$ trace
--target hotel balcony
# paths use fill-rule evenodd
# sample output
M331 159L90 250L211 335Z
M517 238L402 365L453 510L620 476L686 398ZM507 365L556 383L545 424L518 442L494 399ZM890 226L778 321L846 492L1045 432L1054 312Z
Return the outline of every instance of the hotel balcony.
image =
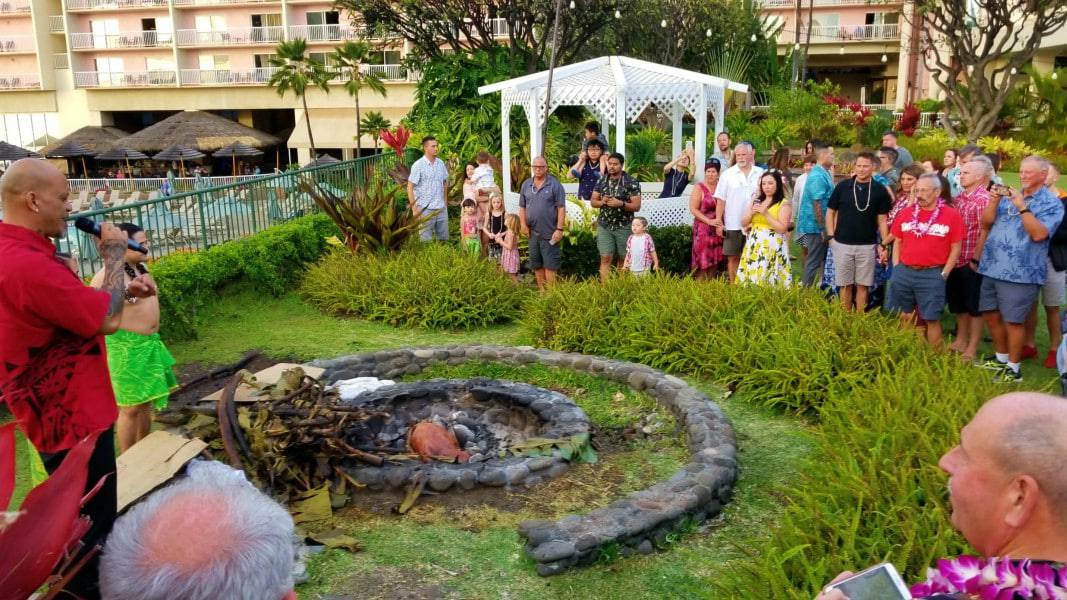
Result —
M284 39L284 26L269 26L240 29L233 28L220 31L203 31L192 29L177 30L178 47L219 46L274 45Z
M819 26L811 27L811 41L817 43L823 43L830 42L835 43L850 42L891 41L900 39L899 24L867 24L869 25ZM807 28L801 28L800 36L803 41L807 33Z
M174 0L173 4L180 7L193 6L208 6L231 5L240 5L249 4L253 5L272 4L279 4L281 0Z
M99 88L114 87L118 88L131 87L174 87L176 83L176 73L172 70L158 70L154 71L126 72L102 72L94 71L74 73L74 83L77 88Z
M420 75L417 71L411 70L402 65L396 64L365 64L364 67L365 72L378 75L383 81L392 82L417 81ZM347 80L346 74L342 72L337 72L331 80L333 82L342 82Z
M49 18L49 31L53 33L60 33L60 34L65 32L65 24L63 15L50 15Z
M330 24L323 25L289 25L289 39L304 39L309 42L355 40L364 38L364 32L363 28L355 28L348 25Z
M28 2L8 1L2 1L0 4L0 14L7 15L26 14L30 14L31 10L31 6Z
M30 35L6 35L0 34L0 54L25 53L36 53L34 37Z
M168 46L172 44L173 36L170 32L144 31L129 31L110 34L91 33L79 32L70 34L70 40L71 48L75 50L98 49L121 49L146 48Z
M507 38L509 35L509 28L506 19L500 18L494 18L489 20L491 28L491 35L495 38Z
M40 79L38 73L29 73L9 74L5 73L0 75L0 91L38 89L41 87Z
M181 69L181 81L183 86L231 86L266 85L270 78L278 69L272 67L262 68L234 69Z
M827 6L863 6L867 5L871 6L884 7L889 4L899 4L904 0L814 0L814 7ZM779 9L788 8L795 9L798 0L758 0L756 3L759 8L770 9ZM808 4L808 0L799 0L802 10L806 10Z
M124 10L134 8L167 8L168 4L167 0L65 0L65 4L68 11L72 12L87 11L97 11Z

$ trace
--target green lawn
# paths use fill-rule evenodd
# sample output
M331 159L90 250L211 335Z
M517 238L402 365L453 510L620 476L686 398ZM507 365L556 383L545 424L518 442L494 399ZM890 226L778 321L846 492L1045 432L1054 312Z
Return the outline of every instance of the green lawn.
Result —
M609 503L622 494L666 477L686 460L682 438L659 438L605 457L596 465L577 465L562 479L534 489L520 511L474 505L464 514L444 514L428 502L402 518L351 509L328 524L346 529L366 547L357 555L335 550L310 559L310 581L298 589L301 598L318 598L332 594L362 598L395 597L398 587L425 595L464 598L685 598L713 596L707 583L729 561L744 557L734 542L751 538L773 525L783 501L774 490L797 476L796 465L814 450L810 425L748 402L741 395L720 401L738 434L742 472L734 500L706 530L685 535L666 552L617 560L549 579L537 576L532 562L525 557L515 526L522 519L556 517ZM257 348L272 356L306 359L381 348L479 341L507 344L524 344L516 325L471 332L439 332L394 329L384 325L322 315L292 294L267 302L248 290L236 289L223 294L216 305L208 309L199 340L170 344L179 362L225 363L235 360L246 350ZM423 376L467 376L477 373L520 380L565 390L601 425L619 427L652 410L652 399L587 376L541 368L509 368L496 365L470 365L427 372ZM714 397L722 392L709 381L691 381Z

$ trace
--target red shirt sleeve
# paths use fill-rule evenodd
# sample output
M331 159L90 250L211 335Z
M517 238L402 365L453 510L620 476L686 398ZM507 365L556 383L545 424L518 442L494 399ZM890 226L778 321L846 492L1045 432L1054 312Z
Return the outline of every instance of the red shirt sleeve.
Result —
M16 295L21 309L59 328L69 331L82 338L91 338L97 334L106 317L110 296L107 292L87 286L64 265L57 260L48 259L27 265L27 269L32 269L36 276L19 278L24 283Z

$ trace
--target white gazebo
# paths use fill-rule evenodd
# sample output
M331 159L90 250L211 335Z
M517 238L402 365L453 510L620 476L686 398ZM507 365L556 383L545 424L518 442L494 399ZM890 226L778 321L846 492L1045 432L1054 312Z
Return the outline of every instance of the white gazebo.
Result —
M517 195L512 190L510 163L510 116L513 105L524 109L530 128L531 162L541 146L541 134L546 116L545 105L547 100L550 113L560 106L584 106L600 120L602 131L610 137L611 128L615 128L614 149L625 154L626 122L633 122L653 103L671 117L672 125L672 157L682 152L682 125L686 112L695 120L694 171L697 182L703 175L709 111L713 114L715 134L723 130L726 90L747 94L746 85L709 75L622 56L606 56L555 68L551 85L551 98L547 98L549 72L545 71L479 87L479 95L501 92L501 117L504 191L509 204L517 204ZM673 202L679 207L672 207L659 219L649 219L656 224L669 224L665 221L692 222L686 203ZM644 199L657 196L660 189L647 189L642 185Z

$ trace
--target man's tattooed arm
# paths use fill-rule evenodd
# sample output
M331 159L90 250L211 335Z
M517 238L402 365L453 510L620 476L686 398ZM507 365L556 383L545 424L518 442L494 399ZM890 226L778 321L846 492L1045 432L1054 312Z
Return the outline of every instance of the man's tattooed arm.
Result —
M126 292L125 272L123 266L126 246L118 241L105 241L102 246L101 255L105 263L104 278L101 289L110 294L110 301L107 313L108 318L119 314L122 310Z

